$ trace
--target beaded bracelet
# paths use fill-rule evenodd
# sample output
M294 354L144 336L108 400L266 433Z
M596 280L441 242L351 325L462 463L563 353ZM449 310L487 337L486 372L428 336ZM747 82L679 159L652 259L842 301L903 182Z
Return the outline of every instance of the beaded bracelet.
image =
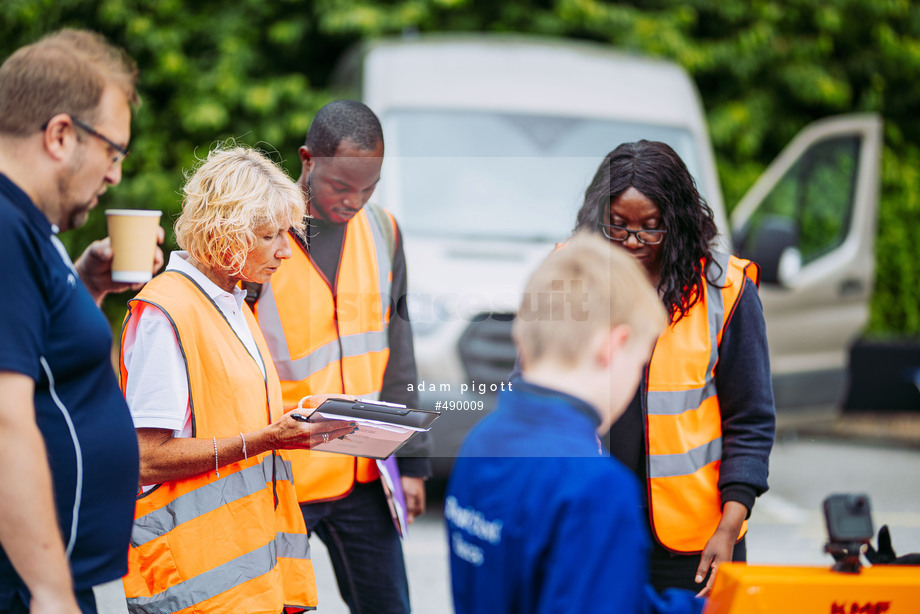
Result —
M212 437L213 442L214 446L215 470L216 477L219 478L218 452L216 440L216 437Z

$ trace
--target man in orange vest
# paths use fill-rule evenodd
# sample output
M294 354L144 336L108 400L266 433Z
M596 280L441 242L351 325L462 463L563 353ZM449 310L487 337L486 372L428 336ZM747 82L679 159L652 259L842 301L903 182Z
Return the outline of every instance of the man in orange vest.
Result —
M406 266L399 229L391 213L367 203L379 180L384 150L382 128L376 115L361 102L339 99L319 110L299 151L303 171L299 179L310 215L305 238L288 233L293 255L265 286L251 290L258 319L282 383L285 404L289 406L308 394L339 393L417 407L417 397L408 385L417 380L410 324L405 312ZM426 440L417 436L402 452L398 463L391 459L385 463L330 453L299 451L292 454L296 488L308 531L317 533L328 548L342 597L353 612L409 613L409 593L400 539L406 523L425 510L424 478L431 474Z

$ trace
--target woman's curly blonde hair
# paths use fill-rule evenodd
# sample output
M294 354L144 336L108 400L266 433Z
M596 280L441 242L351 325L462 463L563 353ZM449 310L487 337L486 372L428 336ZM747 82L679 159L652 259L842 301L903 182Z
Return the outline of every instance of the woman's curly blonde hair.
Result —
M296 232L303 232L305 227L305 206L302 191L283 170L255 149L240 146L229 148L217 148L212 150L185 184L182 211L174 226L178 245L198 261L214 269L236 275L241 273L248 254L255 245L257 229L267 225L277 228L287 226Z

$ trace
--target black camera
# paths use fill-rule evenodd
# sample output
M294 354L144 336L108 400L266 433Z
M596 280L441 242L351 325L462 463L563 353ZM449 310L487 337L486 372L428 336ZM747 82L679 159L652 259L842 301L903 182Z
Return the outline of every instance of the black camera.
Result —
M859 571L859 555L864 544L868 543L874 535L869 498L864 494L832 494L824 500L823 505L829 541L824 550L832 555L836 562L834 570L855 573Z
M874 536L869 499L866 494L833 494L824 500L824 510L829 541L836 543L867 542Z

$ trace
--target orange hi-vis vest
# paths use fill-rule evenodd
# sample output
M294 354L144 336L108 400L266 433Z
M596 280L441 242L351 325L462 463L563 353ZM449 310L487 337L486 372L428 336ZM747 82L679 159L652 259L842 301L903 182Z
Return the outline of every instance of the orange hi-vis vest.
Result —
M334 292L326 278L297 239L288 235L293 255L263 287L256 306L256 314L281 381L283 399L289 407L310 394L343 393L371 400L378 400L389 356L388 331L392 277L392 261L384 229L378 223L378 216L366 213L367 205L347 223ZM291 453L298 498L301 503L334 500L350 493L355 482L370 482L380 478L376 461L337 454L299 450ZM387 212L386 219L396 228L392 218Z
M667 328L657 341L647 368L647 388L645 392L647 463L649 499L652 532L662 546L674 552L689 553L701 552L721 521L721 497L717 486L722 456L722 420L714 376L721 339L743 290L745 276L759 285L759 266L748 261L714 251L710 274L719 276L710 281L701 275L700 299L685 316ZM739 537L745 534L747 526L745 521Z
M144 614L235 612L275 614L315 609L317 597L307 533L295 495L291 465L284 452L270 451L219 468L219 478L213 471L193 477L164 483L138 496L128 556L129 570L123 581L130 611ZM150 304L162 310L171 322L188 370L193 437L205 439L233 437L265 427L283 414L280 384L254 317L246 304L242 308L265 366L265 375L208 295L184 273L169 270L153 279L130 303L121 339L120 384L124 391L128 375L124 361L124 340L128 322Z

